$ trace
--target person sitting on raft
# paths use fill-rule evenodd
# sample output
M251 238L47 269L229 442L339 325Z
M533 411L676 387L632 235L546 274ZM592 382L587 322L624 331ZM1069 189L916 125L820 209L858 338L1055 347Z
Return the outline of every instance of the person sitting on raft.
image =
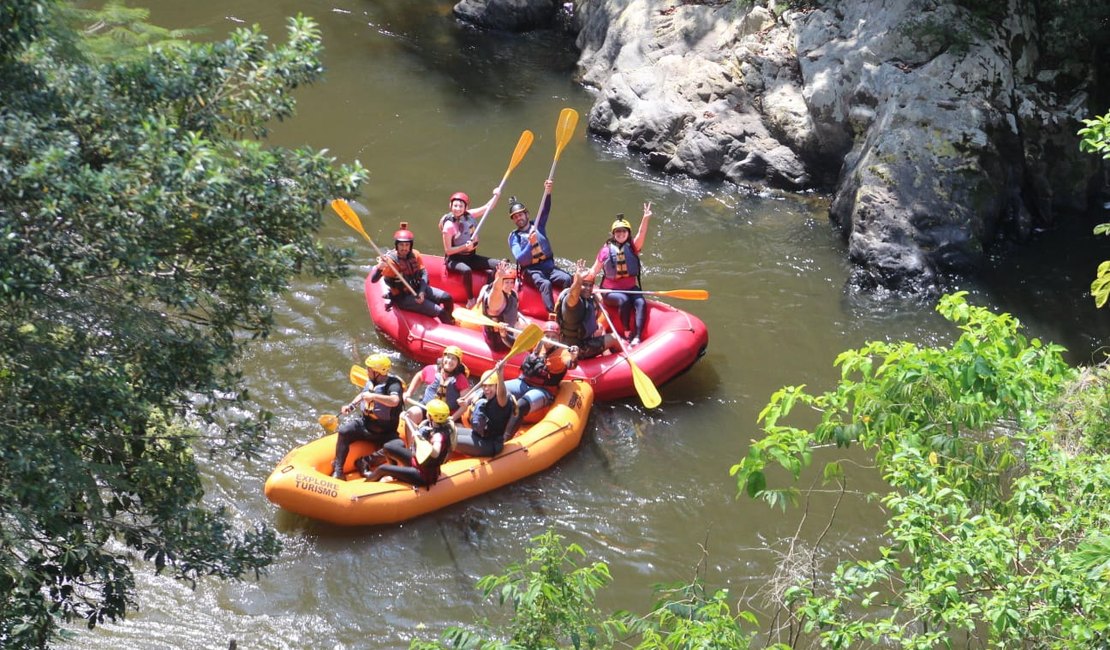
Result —
M464 192L456 192L451 195L449 202L449 212L440 217L439 226L442 236L446 268L461 274L467 297L466 308L471 308L475 302L472 281L473 272L478 271L486 274L488 283L496 266L496 261L476 253L479 239L476 234L478 219L484 216L496 200L500 192L499 187L494 189L493 196L485 205L469 210L470 197Z
M419 487L430 487L438 481L441 467L455 447L457 433L450 409L444 401L435 398L427 404L427 420L414 431L410 430L409 434L414 443L411 448L402 440L398 438L386 443L383 448L371 456L362 474L369 481L379 481L386 477ZM424 458L415 449L421 445L414 440L417 436L430 445L430 453Z
M446 402L453 413L459 410L460 396L470 388L469 371L462 362L463 354L462 349L455 345L448 345L444 350L442 356L434 363L425 366L412 377L404 396L406 402L412 404L406 411L406 415L416 424L420 424L424 419L426 405L432 400L437 398ZM413 396L418 394L422 396L416 401ZM419 404L411 403L419 400Z
M384 277L385 283L389 291L388 297L392 306L405 310L436 317L445 324L456 324L452 315L453 307L453 300L449 293L429 285L428 274L419 251L414 248L414 235L407 227L408 223L402 222L399 229L394 234L394 249L382 256L371 275L371 281L375 282Z
M534 222L530 220L528 210L515 196L510 198L509 215L515 227L509 234L508 243L513 256L520 268L524 281L537 289L549 314L554 314L554 299L553 288L563 289L571 283L572 279L568 273L555 265L554 254L546 233L546 227L551 207L551 190L554 183L550 178L544 182L544 192L538 217Z
M599 311L603 306L596 301L594 294L594 278L585 267L584 260L578 260L573 282L568 289L561 294L556 306L556 319L559 329L559 341L565 345L578 347L578 359L595 357L607 351L620 352L620 346L615 333L606 334L598 322L602 316Z
M521 376L506 382L507 392L517 400L517 409L506 426L505 439L511 439L527 415L532 412L538 412L553 403L559 384L571 368L575 367L579 350L575 347L569 347L552 344L543 339L523 361L520 368Z
M483 315L499 323L499 327L483 326L483 333L486 342L492 352L507 352L515 342L516 334L507 328L520 330L527 326L528 322L521 314L519 308L519 295L517 291L517 267L507 260L499 263L492 284L484 286L479 294L479 301Z
M640 278L642 267L640 258L652 214L651 203L647 202L643 207L643 215L635 237L631 239L631 223L620 213L611 225L610 237L599 251L590 272L596 276L599 272L603 275L600 287L604 294L604 303L617 308L619 317L630 345L636 347L641 341L645 321L646 303L643 294L623 292L641 290Z
M459 427L456 448L458 452L471 456L494 456L501 452L507 437L506 433L509 421L515 410L515 400L509 395L503 375L503 366L499 365L483 375L480 385L480 391L474 393L468 398L472 403L469 408L469 416L470 428Z
M332 470L332 477L341 479L345 478L344 467L351 443L357 440L367 440L379 446L398 438L398 428L402 405L403 384L401 379L390 373L391 361L385 354L376 353L368 356L365 361L368 373L368 378L364 388L353 401L341 407L341 413L346 416L358 407L361 415L347 419L338 429L335 454Z

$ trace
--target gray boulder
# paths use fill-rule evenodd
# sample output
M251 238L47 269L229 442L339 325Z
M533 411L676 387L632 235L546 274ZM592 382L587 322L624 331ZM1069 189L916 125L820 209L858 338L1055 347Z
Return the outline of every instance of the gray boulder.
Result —
M453 7L453 14L461 20L484 28L515 32L522 32L531 30L548 28L555 24L557 12L563 3L554 0L462 0Z
M796 11L769 0L744 8L737 2L656 0L579 0L572 25L577 31L580 81L598 95L587 119L590 132L625 144L657 169L699 178L762 183L786 189L833 189L830 218L844 233L859 285L932 291L943 274L975 270L998 237L1027 238L1036 227L1053 223L1058 209L1083 207L1099 161L1078 151L1074 135L1087 111L1086 80L1091 71L1080 62L1067 70L1042 70L1032 0L1008 0L1007 19L998 24L979 21L952 0L829 0L819 9ZM487 16L512 0L465 1L456 6L484 4Z

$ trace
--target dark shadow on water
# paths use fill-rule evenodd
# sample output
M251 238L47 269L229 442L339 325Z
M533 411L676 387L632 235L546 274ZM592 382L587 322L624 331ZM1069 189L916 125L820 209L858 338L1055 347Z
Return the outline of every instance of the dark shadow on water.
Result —
M372 10L371 23L379 32L390 37L427 75L455 88L454 100L460 106L512 104L532 95L539 89L549 87L552 77L570 79L574 72L578 56L572 35L558 30L543 30L521 34L482 29L464 23L450 16L451 3L397 2L377 6Z
M1068 350L1066 357L1072 364L1088 364L1104 361L1110 341L1110 308L1097 309L1090 294L1090 285L1101 262L1110 258L1110 239L1092 234L1094 226L1110 219L1108 214L1093 214L1073 217L1055 229L1038 233L1033 241L1019 245L1007 243L996 247L981 275L964 287L983 296L995 310L1011 313L1023 323L1028 335L1065 346Z

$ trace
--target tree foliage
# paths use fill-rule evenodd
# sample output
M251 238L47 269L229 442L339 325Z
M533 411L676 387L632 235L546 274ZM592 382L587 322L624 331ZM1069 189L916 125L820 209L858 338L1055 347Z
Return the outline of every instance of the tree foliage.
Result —
M698 577L688 584L656 586L658 601L652 611L645 615L635 615L624 611L605 616L595 605L597 591L611 581L608 566L600 561L580 568L576 558L584 557L584 551L577 544L564 545L561 537L552 530L532 539L526 562L510 565L504 574L483 577L478 584L487 599L496 597L499 605L512 605L511 619L503 626L484 625L481 631L473 631L458 627L450 627L438 642L415 641L409 646L414 650L537 650L630 647L641 649L686 650L717 648L746 650L754 634L742 627L746 623L755 628L756 618L749 612L733 613L727 589L710 593Z
M1093 118L1082 120L1085 126L1078 131L1081 151L1099 155L1106 160L1110 160L1110 113ZM1096 277L1091 286L1091 293L1095 300L1097 307L1102 308L1110 298L1110 260L1101 262L1096 272ZM1110 234L1110 223L1103 223L1095 227L1094 233L1104 235Z
M1110 645L1110 603L1105 596L1110 585L1110 469L1105 442L1105 423L1092 436L1076 430L1104 414L1110 399L1104 370L1078 377L1062 360L1059 347L1024 338L1016 319L968 305L961 293L942 299L938 310L963 331L951 346L929 348L903 343L875 342L837 357L842 376L835 390L813 396L799 386L780 389L760 415L765 434L732 470L741 491L775 505L785 505L799 494L794 488L771 487L766 477L771 466L783 468L796 480L801 477L817 446L858 444L874 454L878 471L890 489L881 499L889 517L877 555L840 562L830 577L801 580L787 591L797 625L830 648L877 644L908 648L933 648L958 642L976 647L1092 648ZM798 405L815 408L821 421L809 430L784 423ZM826 478L843 477L843 465L833 460L824 469Z
M315 238L327 198L351 194L366 175L360 167L335 168L327 152L263 147L267 122L293 116L293 89L319 78L321 42L312 20L290 19L286 44L272 45L258 29L240 29L223 42L143 50L142 56L111 56L82 46L51 0L13 0L0 6L0 397L0 646L43 647L58 633L60 623L77 617L90 625L124 616L135 600L131 563L138 558L189 582L204 576L236 578L262 571L279 549L268 527L237 528L224 511L204 506L195 452L205 450L249 454L262 435L269 414L253 415L235 363L252 338L265 337L272 326L270 301L301 271L334 278L345 269L349 253L324 247Z

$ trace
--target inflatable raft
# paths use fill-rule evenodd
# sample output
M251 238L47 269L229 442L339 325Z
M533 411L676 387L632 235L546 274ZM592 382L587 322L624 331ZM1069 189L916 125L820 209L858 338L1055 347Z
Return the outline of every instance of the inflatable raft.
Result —
M538 421L522 429L497 456L485 458L460 456L449 459L442 467L440 480L429 489L417 488L401 482L368 482L355 471L354 460L373 452L375 447L365 440L352 444L345 468L348 481L331 478L330 473L335 451L336 435L328 435L292 450L278 464L266 482L264 490L268 499L285 510L334 524L350 526L393 524L426 514L506 485L548 468L579 445L593 401L593 391L586 382L565 380L560 386L556 400Z
M405 354L425 364L434 362L448 345L457 345L463 350L465 363L472 373L485 372L501 359L490 350L479 327L464 324L446 325L434 318L408 311L392 309L385 297L387 291L383 281L372 282L369 274L365 281L365 295L369 311L376 328ZM645 324L641 344L628 350L632 359L658 388L689 369L705 353L708 342L708 332L704 323L695 316L664 303L648 300ZM621 355L607 354L582 361L568 374L567 379L582 379L590 384L598 400L606 401L636 396L631 367ZM458 305L465 305L466 294L459 275L445 270L442 257L422 254L431 284L450 293ZM547 313L537 291L523 284L520 289L521 311L533 322L543 325L547 320ZM506 378L519 375L521 356L506 363ZM481 283L481 274L475 273L475 296ZM609 311L615 321L616 313Z

